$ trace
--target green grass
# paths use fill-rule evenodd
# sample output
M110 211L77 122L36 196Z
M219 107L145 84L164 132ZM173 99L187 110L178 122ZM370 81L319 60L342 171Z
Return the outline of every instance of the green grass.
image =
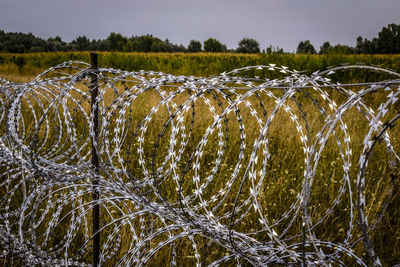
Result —
M259 65L273 63L280 65L285 65L291 69L306 70L311 73L317 70L323 70L330 66L337 66L344 63L357 64L375 65L399 71L400 69L400 55L343 55L339 54L321 55L270 54L255 54L199 53L133 53L111 52L99 52L99 56L98 63L100 67L111 67L130 71L145 70L161 71L167 73L183 75L205 76L216 75L237 68L253 65ZM55 53L0 54L0 73L16 75L18 74L27 75L35 75L48 68L66 61L75 60L89 62L90 57L88 52L57 52ZM364 72L355 72L350 74L351 78L361 80L365 80L369 78L375 78Z

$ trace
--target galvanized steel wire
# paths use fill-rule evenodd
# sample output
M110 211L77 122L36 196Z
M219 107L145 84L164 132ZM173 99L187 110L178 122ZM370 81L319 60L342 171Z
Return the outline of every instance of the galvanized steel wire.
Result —
M131 72L102 67L94 73L86 63L70 61L51 68L28 83L15 83L0 79L0 193L0 240L1 256L28 264L89 266L91 262L84 257L90 253L93 234L90 224L93 186L92 178L98 179L99 201L103 219L100 232L102 236L101 263L126 266L146 264L161 251L168 251L171 265L176 265L178 242L186 239L194 264L216 266L226 262L237 264L247 262L258 267L273 264L296 265L316 265L345 264L344 258L360 265L381 265L371 238L393 194L393 184L387 188L382 206L378 213L367 213L366 194L368 162L378 143L384 143L389 159L387 165L394 168L400 159L388 133L399 117L400 74L394 71L368 66L341 66L309 75L274 64L241 68L212 77L179 76L152 71ZM295 128L299 142L304 174L296 180L299 186L294 192L293 202L272 220L263 197L271 169L270 160L272 154L270 129L275 122ZM341 175L336 194L326 210L316 217L309 208L316 180L325 178L318 176L318 165L326 148L333 138L341 164L334 166ZM353 142L345 117L348 111L356 108L368 125L357 164L353 164ZM100 160L98 173L91 164L91 141L94 135L89 88L91 75L98 76L99 137L95 147ZM333 83L330 77L337 72L368 70L388 75L392 78L382 81L345 84ZM315 229L334 221L335 210L346 208L348 227L335 241L320 238ZM312 103L323 122L318 130L312 130L312 122L302 108L303 102ZM377 108L367 106L362 99L377 92L382 92L388 96ZM199 119L198 105L207 111L208 127L202 130L196 123ZM226 253L208 258L206 243L209 248L218 247ZM155 104L148 107L138 105L143 97L156 98ZM357 254L353 248L362 242L368 257ZM276 79L257 77L257 72L276 74ZM236 153L232 160L232 135L237 136ZM333 94L339 94L344 100L337 105ZM247 229L240 226L250 221L253 225ZM254 122L250 129L246 117ZM204 166L209 156L213 159ZM222 179L221 173L229 174ZM273 104L269 110L267 102ZM167 192L165 188L175 189Z

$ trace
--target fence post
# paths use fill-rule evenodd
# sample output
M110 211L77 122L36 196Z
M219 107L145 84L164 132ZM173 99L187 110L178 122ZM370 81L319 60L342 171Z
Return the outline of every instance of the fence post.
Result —
M98 132L99 120L98 116L99 108L99 104L97 100L98 94L98 81L97 72L98 68L97 57L97 53L92 52L90 55L91 61L91 79L90 83L91 103L91 113L93 128L93 134L91 142L91 162L95 175L92 180L93 189L92 198L94 202L92 209L92 217L93 239L93 266L95 267L99 266L100 260L100 235L99 231L100 227L100 208L97 202L99 199L99 190L98 186L99 182L97 175L99 175L99 160L96 147L98 144Z

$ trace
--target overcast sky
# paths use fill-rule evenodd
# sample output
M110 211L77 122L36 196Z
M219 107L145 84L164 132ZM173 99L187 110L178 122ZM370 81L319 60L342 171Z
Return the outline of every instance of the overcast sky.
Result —
M35 35L44 38L59 36L65 41L70 41L81 35L85 35L89 38L104 39L112 32L118 32L126 36L150 34L163 40L168 38L171 42L187 46L190 40L195 39L202 42L210 37L214 37L231 48L236 48L239 41L245 36L258 40L262 49L270 45L278 46L289 52L294 51L300 41L309 39L318 51L324 41L328 41L333 45L339 43L355 46L357 36L370 39L376 36L383 27L390 23L400 24L400 0L129 0L0 0L0 29L6 31L31 32Z

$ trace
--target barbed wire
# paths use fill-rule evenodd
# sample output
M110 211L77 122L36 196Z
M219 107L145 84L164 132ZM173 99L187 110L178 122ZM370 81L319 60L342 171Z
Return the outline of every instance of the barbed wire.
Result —
M88 266L94 232L90 223L92 206L98 204L101 208L101 263L111 265L144 265L162 254L175 267L180 256L177 250L185 248L185 256L197 265L217 266L226 262L241 264L246 262L256 266L271 264L294 265L324 265L354 262L360 265L381 265L371 237L385 214L395 190L393 179L378 177L383 186L378 196L371 197L365 190L369 186L368 163L381 142L387 157L385 167L395 171L400 159L389 135L399 116L400 73L372 66L341 66L309 75L274 64L241 68L212 77L179 76L152 71L129 72L110 68L100 68L94 72L87 63L70 61L51 68L27 83L15 83L0 79L0 151L1 189L0 240L1 256L27 264ZM293 162L285 162L283 180L295 179L290 198L277 210L268 205L269 184L273 184L273 159L280 155L273 145L283 137L282 129L293 129L298 151L279 152L293 154L304 165L295 167ZM350 70L369 70L391 77L384 81L340 84L332 82L330 76ZM314 187L326 179L333 179L333 195L323 210L316 213L312 208L313 196L324 189ZM325 160L325 148L335 146L339 164L331 164L333 178L326 177L319 172L319 164ZM99 113L99 130L94 127L94 116L90 109L92 76L97 76L99 93L95 100ZM355 113L362 122L365 133L358 144L345 120ZM346 228L329 240L320 230L339 219ZM385 96L371 106L364 99L379 92ZM92 142L99 159L98 170L91 165ZM361 255L356 246L362 243L368 256ZM369 208L376 199L380 201L373 213ZM96 189L99 193L99 200L90 197ZM99 181L94 187L92 179Z

